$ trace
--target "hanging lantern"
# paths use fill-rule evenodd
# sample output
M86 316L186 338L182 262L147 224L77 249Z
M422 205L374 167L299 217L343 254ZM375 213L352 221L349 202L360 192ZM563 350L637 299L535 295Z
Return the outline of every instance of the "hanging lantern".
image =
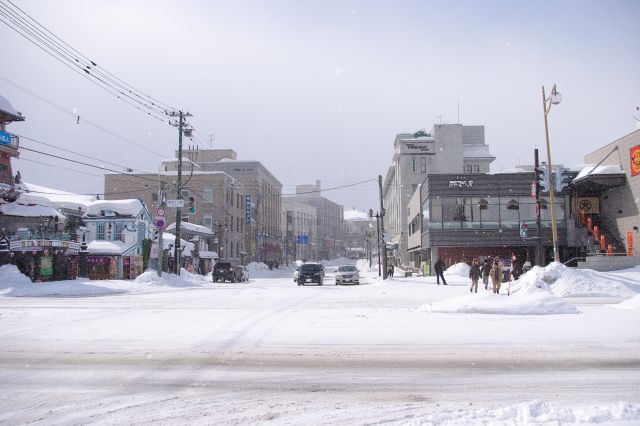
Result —
M601 234L600 239L601 252L602 251L604 252L606 247L606 243L605 236Z
M599 229L597 225L594 225L593 230L593 238L596 243L598 242L599 238Z

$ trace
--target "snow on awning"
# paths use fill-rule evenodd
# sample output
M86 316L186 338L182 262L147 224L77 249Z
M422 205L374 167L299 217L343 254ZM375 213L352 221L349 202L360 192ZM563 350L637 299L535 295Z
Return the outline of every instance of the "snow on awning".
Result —
M207 235L214 235L214 233L211 229L204 226L195 224L188 222L181 222L181 230L187 230L196 233ZM171 223L166 229L169 230L175 230L175 223Z
M571 182L573 186L579 189L601 191L625 185L627 181L626 174L620 165L603 165L594 168L594 165L586 165L580 172Z
M112 255L121 256L127 254L131 249L135 248L135 244L129 247L126 246L124 242L118 241L112 241L94 240L88 244L88 251L90 255Z

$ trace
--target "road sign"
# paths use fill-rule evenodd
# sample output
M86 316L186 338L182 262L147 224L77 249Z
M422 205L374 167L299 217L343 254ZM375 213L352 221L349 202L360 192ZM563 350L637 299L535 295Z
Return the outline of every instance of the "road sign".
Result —
M535 201L537 194L537 186L536 181L532 181L531 184L531 196Z
M166 226L165 218L161 216L156 216L155 221L155 225L159 228L164 228L165 224Z
M527 237L528 227L526 223L522 223L520 227L520 237L525 238Z
M184 207L184 200L182 199L178 199L176 200L167 200L166 203L167 207L177 208L181 208Z
M165 210L161 208L157 209L157 216L159 216L164 217L165 215Z

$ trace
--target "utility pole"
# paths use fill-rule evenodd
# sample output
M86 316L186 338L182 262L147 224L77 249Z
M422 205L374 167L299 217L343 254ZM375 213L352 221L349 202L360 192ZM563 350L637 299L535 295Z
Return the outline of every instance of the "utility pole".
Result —
M191 117L192 114L181 111L173 111L170 116L175 117L179 117L178 127L179 131L178 150L178 170L176 186L178 200L183 200L182 191L182 141L185 117ZM177 207L176 211L174 255L174 274L179 275L180 273L180 259L181 223L181 208Z
M387 266L387 256L386 243L384 240L384 220L385 212L383 202L382 181L382 177L380 174L378 177L379 188L380 206L380 231L382 238L382 248L383 250L382 255L382 259L383 279L387 279L388 275Z

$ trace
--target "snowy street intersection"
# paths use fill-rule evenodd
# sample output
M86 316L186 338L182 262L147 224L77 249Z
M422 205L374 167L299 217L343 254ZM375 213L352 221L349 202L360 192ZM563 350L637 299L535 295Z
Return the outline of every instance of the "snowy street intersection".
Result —
M329 270L325 286L296 286L288 273L265 273L245 284L203 284L182 288L158 286L147 291L90 297L0 297L0 424L143 424L464 424L494 420L503 424L567 424L622 419L618 424L637 424L640 418L640 310L611 308L626 297L562 298L579 309L579 314L519 315L431 312L423 306L464 296L489 297L488 293L468 296L467 278L449 275L449 286L435 286L435 278L396 278L382 284L370 270L360 286L335 286ZM116 282L103 285L121 289L124 284Z

